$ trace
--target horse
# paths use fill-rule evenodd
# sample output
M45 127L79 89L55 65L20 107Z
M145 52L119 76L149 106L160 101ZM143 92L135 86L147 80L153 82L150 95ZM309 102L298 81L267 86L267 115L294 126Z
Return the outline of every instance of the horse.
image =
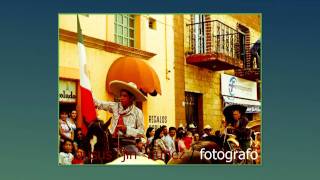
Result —
M88 125L88 129L84 145L85 152L87 153L87 158L86 163L93 164L102 164L110 162L117 158L117 153L114 149L112 139L112 135L109 130L108 128L110 121L108 121L105 123L101 120L97 119Z
M100 120L95 120L88 126L88 130L85 143L85 151L88 152L87 160L85 162L89 164L108 164L112 165L116 164L118 165L141 164L160 165L166 163L159 161L155 161L146 157L135 154L131 155L124 150L123 152L119 152L117 145L116 146L117 142L113 142L112 135L109 130L108 127L110 123L110 119L105 123Z

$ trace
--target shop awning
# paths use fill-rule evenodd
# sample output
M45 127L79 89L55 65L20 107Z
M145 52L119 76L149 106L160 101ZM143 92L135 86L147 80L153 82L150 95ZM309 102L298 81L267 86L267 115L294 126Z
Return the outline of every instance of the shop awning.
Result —
M109 86L109 82L113 80L118 80L126 82L132 82L136 84L139 90L140 89L143 93L148 94L154 96L158 94L161 94L161 90L160 81L158 76L155 71L148 63L141 59L132 57L120 57L112 63L107 74L106 85L108 92L110 92Z
M247 107L246 113L259 113L261 110L261 103L260 101L250 100L239 98L227 96L223 96L223 98L225 105L226 106L234 104L237 104L242 105Z

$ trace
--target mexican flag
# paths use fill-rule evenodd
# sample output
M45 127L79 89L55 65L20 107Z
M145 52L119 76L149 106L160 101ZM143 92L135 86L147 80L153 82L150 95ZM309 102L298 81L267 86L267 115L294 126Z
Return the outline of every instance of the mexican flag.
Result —
M91 88L90 80L88 76L88 70L86 64L86 58L85 47L83 41L82 31L81 29L78 14L77 16L77 25L78 43L77 41L79 54L80 62L80 85L81 103L81 107L82 121L81 126L82 132L83 132L85 136L87 132L87 126L92 122L96 120L96 114Z

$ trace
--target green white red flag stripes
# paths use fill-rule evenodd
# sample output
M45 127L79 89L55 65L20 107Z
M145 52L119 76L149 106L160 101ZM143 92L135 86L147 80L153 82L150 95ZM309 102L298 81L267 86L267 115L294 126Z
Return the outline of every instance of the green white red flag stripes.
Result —
M88 76L88 70L86 64L86 60L85 45L84 47L82 32L80 24L78 14L77 17L77 21L78 47L80 63L80 87L81 101L81 105L82 123L81 128L83 133L86 134L87 130L87 126L97 118L92 94L90 80Z

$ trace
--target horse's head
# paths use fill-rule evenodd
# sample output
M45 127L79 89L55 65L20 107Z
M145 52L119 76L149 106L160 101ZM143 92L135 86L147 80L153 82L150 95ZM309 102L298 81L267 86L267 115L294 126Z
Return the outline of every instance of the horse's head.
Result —
M212 141L200 141L193 144L192 145L192 149L193 150L182 153L178 157L174 158L171 158L168 163L169 164L206 164L217 163L217 164L222 163L224 163L213 159L209 160L205 159L206 158L201 158L201 154L200 152L203 147L205 151L212 151L214 148L217 152L218 151L221 149L219 145L216 143Z
M85 147L87 153L96 153L100 155L105 155L105 153L109 153L109 151L112 151L112 139L110 133L108 129L108 124L103 122L102 120L98 120L98 119L89 124L88 127L88 131L87 131ZM101 161L96 163L103 163L106 161L102 160Z

